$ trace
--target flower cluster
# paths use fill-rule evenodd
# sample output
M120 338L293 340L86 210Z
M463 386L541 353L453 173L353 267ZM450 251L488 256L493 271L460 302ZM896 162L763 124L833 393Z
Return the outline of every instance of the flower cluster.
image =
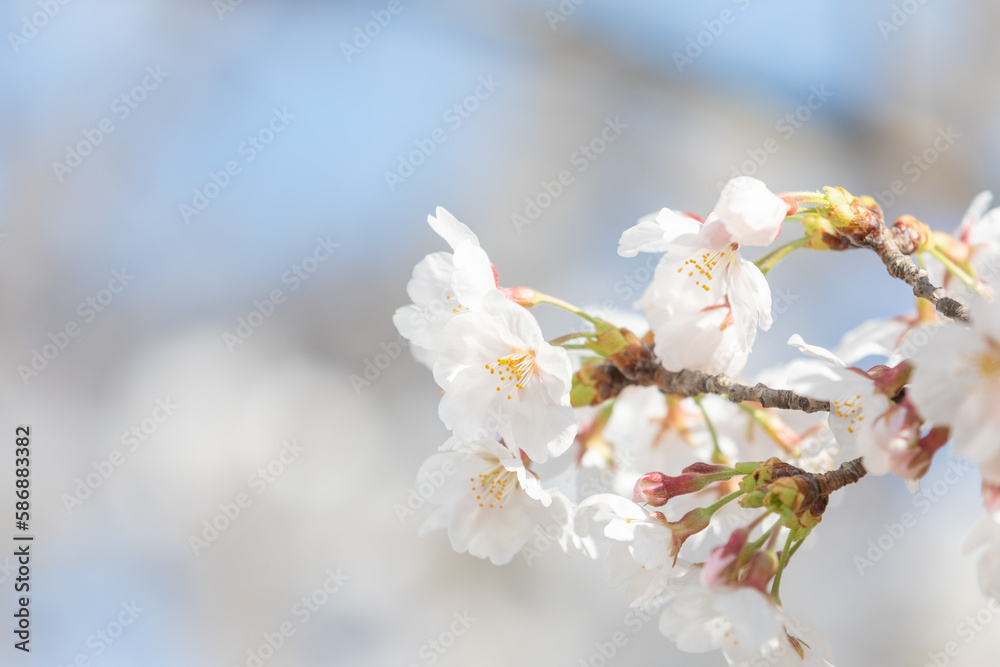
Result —
M649 330L641 335L532 288L505 286L475 234L441 207L427 221L451 249L426 256L415 268L407 289L411 303L396 310L393 321L440 388L439 417L452 435L422 466L418 477L439 480L429 500L436 506L421 530L445 529L454 549L501 564L528 550L532 537L542 530L568 554L604 555L610 583L625 585L628 604L660 609L659 630L683 651L721 650L730 664L830 665L831 653L822 638L796 623L781 606L779 585L792 557L821 521L831 494L869 474L894 474L914 491L944 444L954 440L953 452L980 465L987 512L967 541L967 551L980 551L980 587L991 596L1000 588L1000 381L1000 306L990 300L992 272L1000 256L1000 208L986 213L990 195L980 195L953 234L933 230L910 215L887 225L875 200L835 188L778 195L754 178L737 177L725 185L715 206L704 217L665 208L622 232L618 254L661 253L652 281L636 304ZM804 355L760 373L754 386L739 383L758 330L772 325L771 296L766 275L782 258L799 248L830 252L869 247L918 297L914 313L865 323L845 335L834 351L808 344L796 334L787 341ZM564 308L580 317L580 330L547 340L531 309L543 304ZM752 262L742 256L743 247L772 245L790 220L802 226L803 235Z

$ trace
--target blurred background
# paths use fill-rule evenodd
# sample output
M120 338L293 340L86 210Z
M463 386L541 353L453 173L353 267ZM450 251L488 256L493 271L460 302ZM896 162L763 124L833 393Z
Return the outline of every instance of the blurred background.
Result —
M721 665L723 656L679 654L651 623L629 616L622 591L606 587L603 565L551 551L500 567L452 551L444 534L416 535L428 508L405 510L419 465L448 435L436 416L437 386L400 343L391 321L415 262L444 246L424 221L441 204L474 229L507 285L525 285L623 317L652 274L642 258L619 259L616 239L641 216L665 206L706 214L731 175L754 175L778 192L837 185L876 196L891 218L910 212L936 228L952 229L975 194L1000 185L1000 46L995 38L1000 8L992 2L610 2L595 0L301 2L12 0L2 7L0 158L0 403L9 446L0 463L4 502L13 505L13 431L21 423L32 428L32 639L30 656L13 650L13 546L0 548L5 665L602 665L597 647L622 631L628 640L606 664ZM976 584L975 560L960 555L960 540L982 513L976 470L943 480L951 459L946 449L927 478L935 500L924 509L896 479L869 479L844 494L786 576L782 593L788 613L827 636L841 665L923 665L956 641L952 665L994 665L1000 636ZM908 313L912 299L871 254L798 252L769 274L777 308L773 329L760 335L744 377L799 356L784 343L793 332L825 347L868 318ZM906 512L918 521L860 574L857 559ZM560 314L540 314L547 334L570 326ZM966 618L979 613L979 630L967 634Z

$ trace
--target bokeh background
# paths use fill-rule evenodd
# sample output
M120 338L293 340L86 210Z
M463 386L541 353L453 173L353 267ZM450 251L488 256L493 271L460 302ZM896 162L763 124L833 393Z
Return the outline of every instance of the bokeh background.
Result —
M629 640L607 664L720 665L722 654L682 655L649 624L630 620L622 591L606 587L603 564L549 552L500 567L452 552L443 534L417 537L427 507L401 517L419 465L444 439L432 376L399 347L391 319L415 262L443 246L424 220L443 204L476 231L504 279L624 316L650 274L641 261L616 256L617 238L640 216L665 206L706 213L733 172L758 176L777 192L837 185L879 197L890 218L908 211L937 228L954 228L974 194L1000 185L997 3L871 2L433 1L365 2L193 0L119 1L11 0L0 9L0 148L0 400L7 443L0 464L3 505L13 511L13 430L30 423L33 436L32 652L12 649L13 546L0 548L3 664L70 665L283 665L597 665L595 646L622 630ZM982 512L977 472L971 470L923 512L898 479L869 479L848 491L786 575L783 596L789 613L827 636L841 665L924 665L951 640L961 649L948 665L992 665L1000 648L1000 621L967 635L959 624L984 609L972 559L960 555L959 541ZM869 253L799 253L785 260L768 278L787 306L758 342L745 376L798 356L784 341L796 331L815 344L834 346L845 331L871 317L906 313L912 300ZM863 575L854 562L907 510L919 520ZM441 655L427 649L463 612L477 620ZM580 155L612 123L618 128L592 160ZM563 169L573 181L551 200L540 196ZM261 646L287 622L294 630L272 654ZM276 289L283 299L258 318L250 313ZM560 314L541 313L546 332L570 326ZM927 479L940 482L950 463L946 449ZM246 500L236 519L219 519L239 498ZM228 526L208 542L205 521ZM241 317L259 323L238 340ZM36 351L52 357L27 374Z

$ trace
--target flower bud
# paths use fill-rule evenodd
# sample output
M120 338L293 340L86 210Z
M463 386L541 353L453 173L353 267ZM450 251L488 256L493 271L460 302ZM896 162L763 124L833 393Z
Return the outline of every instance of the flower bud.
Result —
M712 512L709 508L697 508L690 511L682 517L679 521L666 524L672 533L671 546L670 554L676 558L685 541L693 535L707 528L711 520Z
M700 491L710 484L729 478L736 474L734 470L726 466L716 465L705 463L696 463L685 468L680 476L668 476L660 472L651 472L644 475L636 482L633 495L633 502L644 503L657 507L664 505L669 499L677 496Z
M848 236L857 241L874 232L877 226L877 215L859 199L840 187L825 187L824 190L827 206L819 209L821 214L835 227L840 234Z
M776 554L772 551L756 551L751 558L743 581L745 585L755 588L766 594L768 584L777 571L779 562Z
M771 483L764 500L765 507L777 513L783 513L787 509L796 514L802 510L809 490L808 482L803 478L795 476L781 478Z
M732 577L726 575L732 574L730 566L736 562L748 540L749 534L747 528L736 528L725 545L715 547L706 560L700 576L702 584L707 587L723 585L729 583Z
M897 218L892 228L893 233L897 240L897 245L902 249L913 250L905 254L913 254L913 252L928 252L934 244L934 234L928 226L911 215L906 214Z
M532 307L539 304L541 301L538 294L534 289L527 287L514 287L510 288L504 287L499 287L500 290L508 300L525 307Z
M909 380L913 367L909 361L904 360L892 368L882 365L873 366L867 373L875 382L876 390L891 399L897 396Z
M850 243L839 235L836 228L827 220L818 214L814 213L806 213L802 220L803 229L808 239L808 247L813 250L843 250L850 247Z

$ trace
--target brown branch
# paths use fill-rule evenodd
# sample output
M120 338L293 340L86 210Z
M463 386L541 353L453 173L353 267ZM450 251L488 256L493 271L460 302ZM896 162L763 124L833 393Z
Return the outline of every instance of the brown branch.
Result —
M874 232L863 237L861 244L875 251L885 265L889 274L894 277L902 280L912 287L915 296L926 299L934 305L938 312L952 319L967 322L971 321L968 307L945 294L945 290L932 284L925 269L916 265L911 258L901 252L900 247L893 235L884 224L880 223Z
M587 384L597 392L592 404L596 404L618 395L628 385L657 386L663 393L684 396L694 396L704 394L724 395L734 403L752 401L766 408L777 408L801 411L811 413L831 410L829 401L818 400L797 394L789 390L776 390L759 383L753 387L736 382L724 374L715 375L694 370L669 371L656 361L652 348L648 345L636 346L629 354L615 355L606 363L587 369Z
M822 473L809 473L790 464L784 463L775 472L774 478L793 477L800 481L800 488L806 493L801 505L815 517L820 517L825 510L829 500L829 495L843 487L857 482L868 473L860 457L842 464L839 469Z

